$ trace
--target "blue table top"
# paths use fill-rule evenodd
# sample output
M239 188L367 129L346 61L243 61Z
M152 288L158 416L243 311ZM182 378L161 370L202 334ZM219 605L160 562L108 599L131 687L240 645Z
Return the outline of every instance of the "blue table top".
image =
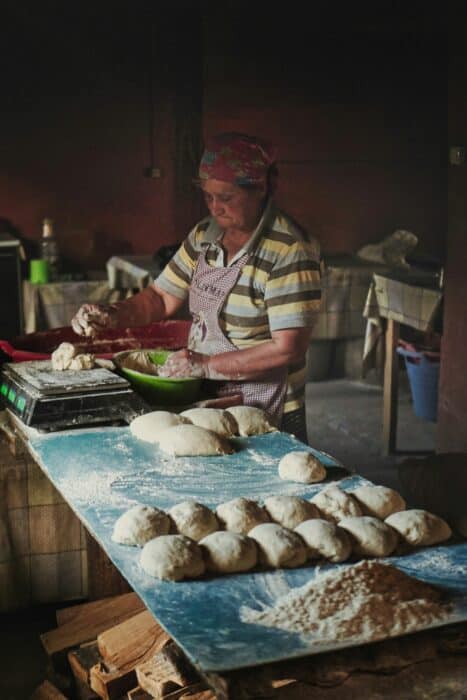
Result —
M332 457L318 453L286 433L274 433L255 437L234 439L238 451L232 456L208 458L173 458L161 452L158 447L136 439L127 427L89 429L30 436L30 446L37 460L51 480L154 616L201 671L225 671L354 645L350 642L322 646L310 637L241 621L239 611L242 606L257 609L272 605L292 589L308 583L315 575L336 565L308 565L298 569L248 573L173 583L156 579L146 574L139 566L140 549L116 544L111 539L114 523L123 512L136 503L144 503L166 509L188 498L193 498L211 507L237 496L244 496L261 501L273 494L291 494L311 498L324 484L305 485L279 479L277 466L281 457L292 450L305 449L320 455L328 469L328 481L340 479L340 487L351 490L368 481L357 475L346 476ZM448 588L454 602L451 616L435 626L467 619L467 542L426 548L405 556L384 559L407 573Z

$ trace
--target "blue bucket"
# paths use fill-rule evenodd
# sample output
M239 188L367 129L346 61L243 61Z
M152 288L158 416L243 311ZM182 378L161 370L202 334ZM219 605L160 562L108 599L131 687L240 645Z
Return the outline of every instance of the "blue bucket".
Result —
M437 422L438 389L439 375L439 357L430 359L422 352L408 350L402 347L397 347L397 353L403 356L409 380L415 414L421 418L433 422Z

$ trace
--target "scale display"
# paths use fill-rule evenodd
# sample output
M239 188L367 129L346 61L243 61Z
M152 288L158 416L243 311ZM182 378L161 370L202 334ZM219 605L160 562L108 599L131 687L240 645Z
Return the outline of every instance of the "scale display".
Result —
M106 369L100 368L90 370L69 372L53 371L49 361L33 361L18 364L8 363L3 366L0 378L0 401L26 424L44 430L53 430L83 426L99 423L129 422L135 417L150 410L145 401L133 391L128 382L123 378Z

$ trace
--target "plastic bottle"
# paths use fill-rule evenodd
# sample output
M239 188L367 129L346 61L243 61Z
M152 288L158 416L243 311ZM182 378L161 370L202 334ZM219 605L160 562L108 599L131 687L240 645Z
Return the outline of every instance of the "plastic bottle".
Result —
M47 217L43 221L42 229L41 252L41 257L48 262L49 278L52 281L57 279L60 269L60 261L58 244L55 235L53 225L53 221Z

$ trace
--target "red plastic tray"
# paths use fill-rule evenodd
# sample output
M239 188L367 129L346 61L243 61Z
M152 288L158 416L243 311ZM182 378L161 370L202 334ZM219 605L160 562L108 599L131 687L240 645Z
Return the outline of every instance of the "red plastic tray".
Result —
M153 348L178 349L186 347L191 321L179 320L157 322L141 327L130 328L110 329L104 331L93 338L86 338L76 335L69 326L38 332L16 337L10 341L0 339L0 349L14 362L48 359L53 351L63 342L70 342L78 348L79 352L90 352L99 357L109 358L119 351L132 349L147 348Z

